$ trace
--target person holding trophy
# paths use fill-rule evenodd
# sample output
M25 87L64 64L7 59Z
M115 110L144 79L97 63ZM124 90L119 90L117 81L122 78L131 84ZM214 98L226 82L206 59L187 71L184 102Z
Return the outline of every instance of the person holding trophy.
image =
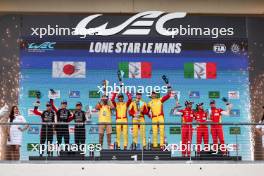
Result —
M133 140L132 149L136 149L136 148L138 141L138 129L140 129L140 137L143 150L144 149L146 149L146 133L145 120L144 115L148 114L148 110L147 105L142 99L142 94L141 92L137 92L136 95L136 99L133 101L132 102L129 108L129 114L132 118L133 126Z
M165 130L164 124L164 120L163 103L169 99L171 95L171 87L169 84L168 78L164 75L163 74L162 78L166 84L168 90L166 95L161 98L158 98L158 92L152 91L151 97L152 99L148 104L148 111L150 114L152 121L152 129L153 133L152 140L153 138L152 144L153 142L153 147L156 148L158 147L158 127L160 131L160 148L162 149L164 148Z
M114 107L110 101L109 101L108 97L104 94L105 95L102 95L100 102L98 102L95 108L97 109L95 110L99 110L99 114L98 119L99 127L98 132L99 130L99 142L103 148L104 131L106 131L107 139L107 143L109 150L111 147L111 139L112 127L110 123L112 122L111 115L112 117L111 110L115 108Z
M116 109L116 126L117 148L120 149L121 139L121 131L123 134L123 142L124 150L126 150L128 145L128 125L125 124L128 122L127 117L127 112L128 108L132 101L132 97L130 93L128 92L127 91L127 95L128 99L127 102L124 102L124 96L122 93L118 94L118 102L115 102L116 94L118 93L113 93L111 100L113 104ZM122 124L119 124L120 123Z
M52 144L53 142L53 133L55 132L55 128L53 124L52 123L56 122L56 115L54 111L52 109L50 102L47 102L46 105L46 110L45 110L42 112L38 110L39 106L40 106L40 102L38 101L34 104L34 108L33 113L36 115L41 117L43 123L51 123L49 124L42 124L41 128L40 139L40 144L44 144L47 142L48 144ZM47 151L48 156L53 156L53 153L48 150ZM43 153L40 153L40 156L43 156Z
M221 142L219 143L223 145L225 144L224 137L223 127L221 123L222 123L222 115L229 116L232 108L232 104L230 104L226 98L222 98L223 101L226 105L226 110L221 109L216 107L216 103L215 100L211 100L210 103L210 108L211 106L210 113L210 119L212 123L216 123L211 125L211 131L213 142L214 146L213 144L214 150L217 144L218 146L218 140ZM226 150L222 151L223 154L226 154Z

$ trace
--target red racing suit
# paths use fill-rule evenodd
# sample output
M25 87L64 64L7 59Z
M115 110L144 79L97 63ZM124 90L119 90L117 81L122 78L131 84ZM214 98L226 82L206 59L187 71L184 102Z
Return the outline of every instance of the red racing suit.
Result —
M183 143L182 150L182 155L185 156L188 154L189 157L191 153L191 149L190 145L187 145L192 143L192 135L193 129L191 124L183 124L186 123L192 123L193 121L194 115L194 111L190 108L184 108L186 109L179 110L177 114L182 116L182 127L181 131L182 137L182 145Z
M211 111L210 118L213 124L214 123L218 123L220 124L215 124L211 125L211 131L213 142L214 145L218 145L218 138L220 142L220 144L225 144L224 139L223 127L222 126L220 123L222 122L222 113L224 110L220 108L211 108Z
M196 129L197 133L197 143L195 144L199 144L197 146L197 153L199 154L201 150L201 146L202 140L203 138L204 144L208 144L209 141L208 128L206 124L199 124ZM196 110L194 116L195 116L195 120L199 123L205 123L207 122L207 118L208 114L206 111L202 110Z

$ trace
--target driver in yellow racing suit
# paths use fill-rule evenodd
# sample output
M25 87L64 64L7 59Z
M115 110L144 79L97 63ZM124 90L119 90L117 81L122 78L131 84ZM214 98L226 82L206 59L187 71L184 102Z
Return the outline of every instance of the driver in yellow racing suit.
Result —
M154 148L158 147L158 127L160 131L160 148L162 149L164 146L164 132L165 128L163 122L164 124L164 120L163 103L166 101L170 98L171 90L172 89L168 89L168 91L166 95L161 98L158 98L157 92L153 91L151 95L152 100L148 103L148 108L150 113L151 110L151 114L150 115L152 119L152 124L153 122L152 129L153 135L152 140L153 146ZM159 124L160 123L162 124Z
M138 129L140 129L140 138L143 149L146 149L146 134L145 120L144 115L147 114L148 114L148 110L146 102L145 103L142 99L142 93L138 92L136 94L136 100L134 100L131 104L129 108L129 115L132 116L133 128L133 149L135 149L137 145L138 141ZM136 124L139 123L141 124Z

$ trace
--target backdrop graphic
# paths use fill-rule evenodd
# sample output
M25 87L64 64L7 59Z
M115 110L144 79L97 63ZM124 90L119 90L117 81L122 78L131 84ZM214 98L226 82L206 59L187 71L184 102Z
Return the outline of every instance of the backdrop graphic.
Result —
M240 28L234 28L235 34L229 38L225 37L216 39L209 37L190 36L189 40L186 36L175 38L160 36L154 33L148 36L125 36L107 37L93 36L83 39L74 37L48 36L41 39L37 37L30 36L26 28L22 34L24 39L21 44L20 59L20 90L19 103L23 114L29 122L40 122L40 118L30 112L36 99L34 94L35 90L41 92L41 110L45 108L45 102L49 100L48 93L51 88L61 93L55 101L58 107L61 101L67 99L70 109L74 108L76 102L81 101L84 105L88 105L93 108L99 100L99 96L96 92L103 79L109 80L110 85L118 84L117 71L121 63L137 63L136 68L144 73L144 67L140 68L139 63L147 63L151 65L147 70L147 76L136 76L137 78L124 78L124 84L128 86L163 86L162 75L167 75L174 90L179 92L180 102L183 106L185 100L191 100L196 103L205 102L205 109L209 109L209 99L215 99L218 107L226 108L220 98L227 97L234 106L231 117L223 117L223 122L250 122L250 106L249 95L248 62L247 42L243 18L234 18L233 20ZM244 140L240 140L238 152L242 159L248 160L252 157L251 152L250 133L250 129L245 126L239 126L240 133L235 135L237 127L231 126L224 126L226 144L235 144L237 137ZM211 22L217 20L216 26L224 26L233 25L229 18L219 17L204 17L188 16L179 22L185 24L199 24L195 21L199 18L205 23L200 23L203 27L207 26L212 27ZM38 127L34 128L24 136L25 141L22 147L23 152L36 156L38 152L29 152L27 144L39 142ZM176 105L173 97L164 104L165 122L181 122L181 118L170 114L171 109ZM179 126L166 126L166 136L168 143L180 143L181 137L179 133ZM87 138L86 143L98 143L98 136L96 126L86 126ZM26 26L37 26L41 23L31 16L26 16L23 22ZM151 132L151 127L147 126L146 135L147 139L152 137ZM113 24L117 24L119 18L123 22L124 16L114 17ZM199 71L208 68L202 75L195 74L194 70ZM150 99L145 92L143 100L149 103ZM97 122L97 114L93 113L92 122ZM57 23L59 18L52 18L52 25ZM161 51L156 48L157 42L162 44ZM113 45L113 50L101 46L103 45ZM132 142L131 130L129 130L129 142ZM70 17L67 22L73 21L78 17ZM196 143L196 136L194 132L193 142ZM71 133L71 143L75 137ZM147 122L152 121L147 117L145 117ZM96 48L96 43L102 47ZM175 47L165 47L171 44ZM148 45L154 45L148 50ZM118 44L122 48L118 51ZM115 134L111 139L115 141ZM210 136L210 144L213 141ZM180 156L179 152L174 155ZM170 21L170 25L175 24ZM103 22L99 20L100 25ZM112 121L115 122L115 116ZM131 122L131 116L128 121ZM49 23L44 20L45 24Z

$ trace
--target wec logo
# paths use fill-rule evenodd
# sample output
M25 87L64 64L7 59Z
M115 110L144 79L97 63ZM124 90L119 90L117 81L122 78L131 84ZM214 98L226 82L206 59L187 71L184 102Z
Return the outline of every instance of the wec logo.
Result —
M181 36L206 37L217 38L220 36L230 36L234 35L234 28L232 27L219 26L213 27L204 27L204 24L202 27L194 21L194 26L191 24L189 24L190 20L186 19L186 22L183 24L174 23L170 21L172 20L185 18L187 14L186 12L179 12L167 13L160 11L148 11L136 14L125 20L120 24L116 26L110 25L110 17L106 16L107 20L102 24L100 21L103 14L96 14L86 17L79 22L78 22L76 26L70 27L62 27L59 25L52 26L48 25L45 27L31 27L31 36L37 36L41 38L45 36L80 36L80 38L85 38L92 35L105 36L119 35L128 36L136 36L134 35L144 36L151 35L151 30L157 32L153 34L155 35L166 36L174 38L176 36Z
M171 31L164 29L164 25L167 21L178 18L183 18L187 15L186 14L185 12L181 12L171 13L161 16L165 12L157 11L149 11L145 12L139 13L131 17L127 20L121 24L115 27L111 28L106 28L109 22L107 22L104 24L100 26L93 28L88 28L87 30L86 26L93 20L98 17L102 16L102 14L98 14L89 16L80 21L77 25L74 32L74 35L83 35L81 36L85 37L88 35L98 35L107 36L114 35L121 32L122 31L127 27L130 26L134 28L132 29L127 29L123 32L122 33L122 35L147 35L149 34L151 29L150 29L154 22L154 19L160 17L157 21L155 26L156 30L159 34L167 36L174 35L176 31Z
M45 42L41 44L31 43L28 45L28 49L54 49L54 44L55 46L56 42Z

